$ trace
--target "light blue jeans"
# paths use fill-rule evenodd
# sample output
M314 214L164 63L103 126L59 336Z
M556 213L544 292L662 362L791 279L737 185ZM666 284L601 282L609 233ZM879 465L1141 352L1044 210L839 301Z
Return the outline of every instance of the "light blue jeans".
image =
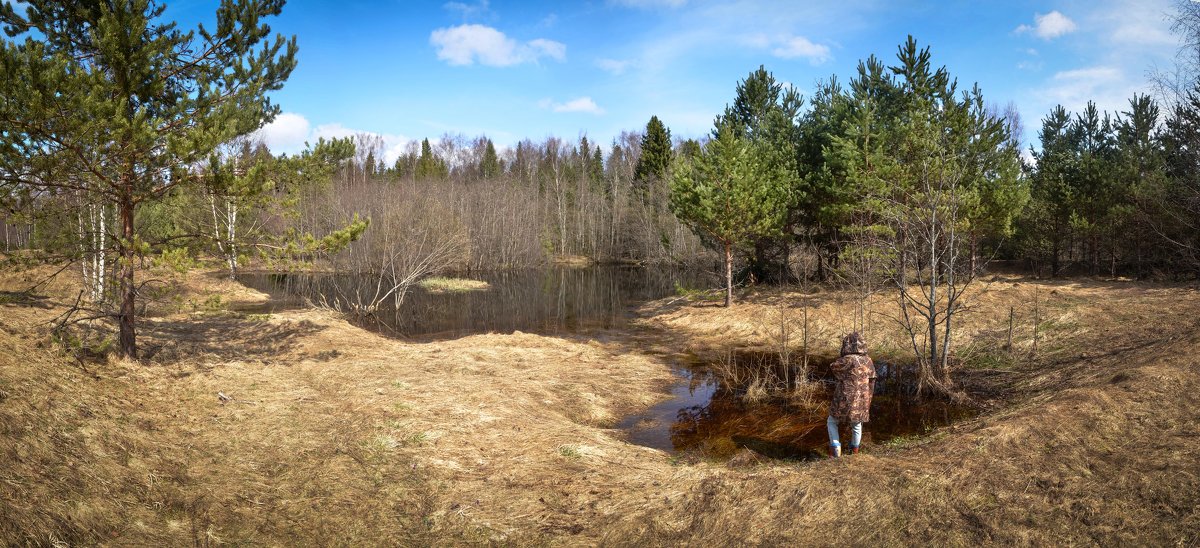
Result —
M830 440L830 445L834 447L839 447L840 445L838 426L838 421L830 415L827 420L827 428ZM852 423L852 439L849 447L859 447L861 442L862 430L862 422Z

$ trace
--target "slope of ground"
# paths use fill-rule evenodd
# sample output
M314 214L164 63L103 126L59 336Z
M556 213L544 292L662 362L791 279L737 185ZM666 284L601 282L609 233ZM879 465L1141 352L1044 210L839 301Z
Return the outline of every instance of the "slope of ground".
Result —
M0 540L24 544L261 544L344 545L459 543L577 544L712 543L1028 543L1193 545L1200 540L1200 454L1197 293L1189 288L1094 282L1046 283L1004 279L980 288L974 311L964 319L964 379L991 403L978 418L893 447L870 447L859 457L809 464L769 462L740 469L716 463L680 464L664 453L624 443L611 428L625 412L657 402L671 376L665 365L642 352L628 335L597 339L489 334L420 345L379 337L319 310L244 315L229 305L266 298L207 271L177 277L173 292L139 328L148 360L77 364L47 342L44 324L74 298L69 284L43 289L47 298L0 294ZM703 350L729 344L777 346L779 321L801 322L800 294L772 289L728 310L684 300L645 307L644 329L671 336L658 344ZM840 294L814 296L809 316L811 341L832 345L853 305ZM877 318L867 323L881 351L899 350L894 331ZM996 350L1008 340L1009 309L1013 308L1015 355ZM0 290L21 288L25 274L5 274ZM1033 301L1037 301L1038 344L1033 353Z

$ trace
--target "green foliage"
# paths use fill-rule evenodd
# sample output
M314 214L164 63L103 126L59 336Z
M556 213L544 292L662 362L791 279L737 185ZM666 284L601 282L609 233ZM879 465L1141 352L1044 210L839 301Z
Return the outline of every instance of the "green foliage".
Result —
M0 22L9 38L0 42L0 120L12 121L0 129L0 173L6 174L3 184L16 194L74 192L116 207L121 227L115 245L122 258L120 332L121 353L136 355L134 256L145 252L136 235L135 210L141 204L159 201L172 190L193 180L187 167L199 164L218 146L253 131L279 113L266 94L280 88L295 66L296 39L272 38L264 19L281 12L283 0L223 1L217 11L215 28L184 32L163 18L165 6L146 0L81 4L46 0L30 0L21 14L7 1L0 10Z
M577 446L573 445L565 444L558 447L558 453L562 456L571 459L578 459L582 457L582 454Z
M821 98L830 108L843 110L833 118L841 120L843 131L832 136L830 147L825 148L826 173L843 179L833 193L842 203L815 216L839 218L845 223L852 216L869 225L921 214L912 208L927 208L930 193L946 194L936 202L956 209L956 229L975 236L1008 234L1012 220L1028 200L1028 190L1020 175L1020 164L1017 151L1004 120L987 109L978 86L959 95L954 82L944 67L933 71L928 48L919 49L912 37L898 49L899 66L885 68L874 56L859 65L858 74L844 99Z
M1058 105L1042 121L1040 150L1032 151L1036 162L1027 168L1032 185L1032 200L1017 222L1017 251L1038 266L1047 265L1050 275L1057 275L1073 264L1087 266L1089 273L1098 274L1102 268L1114 276L1119 269L1129 269L1141 276L1161 264L1177 269L1178 258L1188 261L1186 249L1195 231L1196 195L1177 184L1193 177L1195 163L1188 158L1197 142L1190 139L1187 118L1195 116L1196 105L1180 103L1162 125L1158 106L1150 97L1135 95L1129 102L1129 109L1112 117L1090 102L1081 113L1073 115Z
M493 143L490 139L487 139L483 156L480 162L480 174L486 180L496 179L501 173L501 165Z
M648 185L650 181L665 180L671 167L673 159L673 153L670 132L657 116L652 116L647 125L641 141L641 152L635 168L635 179Z
M421 152L415 167L415 177L419 180L440 180L445 179L448 175L448 168L444 160L433 152L428 139L423 139L421 145Z
M749 269L756 280L778 280L790 245L794 211L799 203L807 198L808 190L804 185L797 163L798 116L804 102L795 90L776 80L773 74L761 66L737 84L735 99L717 119L717 125L727 125L741 138L752 144L760 163L769 171L787 174L791 202L786 204L787 212L784 228L778 234L757 236L749 260Z
M167 267L180 274L185 274L189 271L197 266L197 262L190 254L188 248L184 247L169 249L165 249L154 259L153 264L158 267Z
M768 154L741 137L731 124L722 124L716 130L714 136L694 159L677 161L671 188L671 209L680 219L724 245L743 246L757 237L780 235L792 197L788 172L764 159Z
M274 161L271 167L272 184L277 190L287 194L293 199L304 191L328 189L335 173L345 167L355 154L355 147L352 137L328 139L321 138L313 145L306 143L306 149L294 157L284 156Z

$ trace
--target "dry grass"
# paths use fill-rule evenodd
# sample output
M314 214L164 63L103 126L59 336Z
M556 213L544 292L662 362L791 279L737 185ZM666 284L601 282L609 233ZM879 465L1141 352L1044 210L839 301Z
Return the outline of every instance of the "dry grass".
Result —
M251 545L598 544L825 544L836 542L895 544L1122 544L1195 545L1200 539L1200 383L1194 357L1200 349L1195 289L1117 283L998 280L979 294L964 327L977 356L995 356L1008 328L1008 307L1026 307L1038 294L1041 341L1032 359L1032 320L1016 329L1016 360L974 360L961 378L991 409L971 421L892 447L869 447L863 456L808 465L780 463L742 454L733 468L711 463L679 465L660 452L623 443L609 428L626 412L656 402L670 377L666 365L644 353L644 347L677 351L727 348L732 342L770 350L772 326L761 319L798 295L777 290L755 295L732 309L675 302L648 306L640 335L602 340L490 334L425 344L404 343L367 333L326 312L302 311L253 316L236 312L239 302L264 298L209 271L182 277L158 314L139 325L142 342L154 355L146 362L91 363L86 372L45 344L44 325L71 292L69 282L36 300L7 295L0 309L0 542L19 544ZM831 353L850 303L836 294L815 295L809 322L814 353ZM882 319L867 327L878 349L888 352L889 330ZM202 302L222 294L220 310L189 309L188 299ZM3 291L20 286L19 274L0 278Z
M579 255L558 255L553 258L553 264L559 266L578 268L583 268L592 266L596 264L595 258Z
M435 277L431 277L422 280L417 284L428 291L434 293L457 293L486 290L491 287L486 281L457 278Z

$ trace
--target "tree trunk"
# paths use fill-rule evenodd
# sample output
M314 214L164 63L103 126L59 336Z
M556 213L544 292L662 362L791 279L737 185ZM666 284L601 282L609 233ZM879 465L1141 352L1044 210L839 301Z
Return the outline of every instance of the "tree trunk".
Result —
M978 238L976 234L972 232L970 240L970 263L969 265L971 274L973 275L977 274L978 262L977 258L978 252Z
M929 236L930 258L930 267L928 302L928 327L929 349L929 363L926 369L937 368L939 353L937 327L937 289L939 281L938 256L936 246L938 241L937 226L938 219L937 215L936 204L931 204L930 210L931 216Z
M732 242L726 242L724 246L725 256L725 270L726 292L724 307L728 307L731 306L732 300Z
M135 297L134 274L134 234L133 213L134 205L131 198L126 195L119 204L122 227L121 257L122 259L120 285L122 300L118 317L119 325L119 350L122 357L137 358L135 326Z
M1059 274L1060 270L1059 253L1060 255L1059 244L1059 240L1056 236L1052 241L1051 271L1050 278L1057 278Z

